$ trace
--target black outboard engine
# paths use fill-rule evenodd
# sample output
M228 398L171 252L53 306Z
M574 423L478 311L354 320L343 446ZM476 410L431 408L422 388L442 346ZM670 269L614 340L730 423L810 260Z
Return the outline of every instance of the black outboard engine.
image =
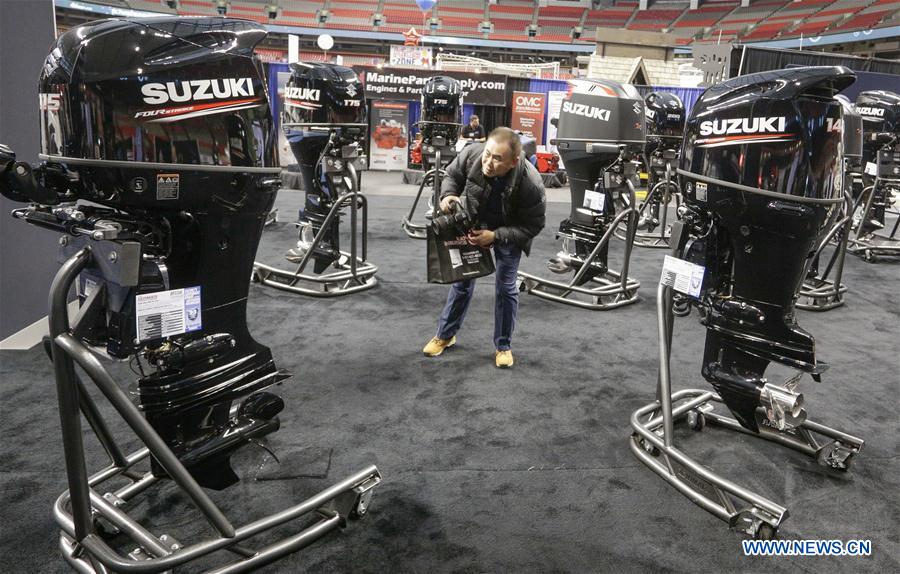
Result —
M454 148L462 125L463 109L463 94L461 85L457 79L446 76L435 76L428 79L423 85L421 98L419 127L422 135L423 156L428 155L427 146L446 148ZM442 155L446 156L447 163L453 159L452 152L448 149L442 149Z
M40 81L41 132L44 163L34 171L24 162L6 170L2 189L7 197L36 204L15 214L29 222L65 233L66 258L97 238L121 241L129 250L128 266L114 275L88 267L78 279L81 303L95 290L104 289L102 308L83 329L83 339L119 359L134 357L149 364L138 381L138 400L146 418L203 485L219 489L237 480L228 463L230 452L250 438L276 430L282 400L270 394L258 423L228 414L234 401L287 378L275 366L269 349L252 339L246 324L247 283L233 279L249 275L262 228L260 219L272 206L278 186L273 127L262 64L253 57L253 47L267 34L261 27L245 21L213 19L192 20L150 19L138 21L112 20L92 22L60 36L45 65Z
M229 460L237 448L278 430L282 399L266 390L290 375L276 368L270 350L250 336L246 316L249 278L264 223L280 186L274 128L263 67L253 49L268 33L255 22L223 18L145 18L137 20L100 20L83 24L60 35L46 60L40 80L42 155L38 167L19 161L8 147L0 145L0 194L31 206L14 210L13 216L59 233L62 264L50 288L49 335L44 346L53 361L68 485L54 510L64 557L78 572L124 571L138 563L144 572L167 572L223 548L238 553L225 568L245 571L300 549L296 541L313 539L364 512L380 475L372 466L304 502L258 520L253 527L236 528L203 488L222 489L238 480ZM163 478L170 478L182 496L166 491L167 500L188 499L211 526L215 538L193 544L150 533L128 513L135 499ZM120 449L86 385L94 384L145 447L127 455ZM248 552L240 545L254 535L312 514L321 518L290 537ZM81 419L86 420L110 459L110 466L88 476ZM97 355L127 360L139 379L127 394ZM75 286L81 309L70 324L67 311L69 291ZM76 375L76 362L88 378Z
M647 247L668 247L666 223L669 199L674 196L679 201L677 186L674 179L677 160L683 137L685 118L685 108L681 99L674 94L666 92L652 92L645 97L645 111L647 131L647 139L644 151L644 161L648 174L648 191L646 199L640 209L638 228L645 231L637 235L635 244ZM658 236L648 235L661 225L664 227ZM663 203L667 208L661 214Z
M814 338L797 324L794 313L795 296L821 238L844 202L841 105L833 96L855 81L854 73L843 67L810 67L770 71L732 78L707 89L694 106L686 125L679 174L684 197L680 221L674 223L671 237L673 256L666 256L657 293L659 367L655 400L633 412L631 450L647 466L690 499L732 527L759 539L772 539L788 513L787 508L716 473L674 444L685 436L676 434L675 423L683 420L694 431L702 431L707 423L777 443L810 456L826 467L846 471L864 440L807 419L803 397L796 388L804 372L818 382L827 366L816 359ZM673 297L675 290L698 309L707 334L701 373L716 390L684 388L673 390L671 361L674 347L685 335L674 336ZM799 371L781 384L770 383L765 375L771 361ZM716 407L723 402L731 416Z
M708 331L702 371L743 426L757 432L756 410L771 397L763 373L772 360L818 376L822 369L816 362L813 337L797 325L793 312L794 298L822 232L829 226L842 200L843 169L841 163L841 106L832 96L855 80L854 74L845 68L823 67L768 72L739 77L709 88L695 105L686 128L681 168L688 236L682 240L681 258L705 268L703 283L693 300L701 310Z
M367 109L362 86L356 73L350 68L328 63L298 63L291 65L291 75L285 88L283 117L292 151L298 162L306 198L305 205L299 215L299 220L307 232L296 249L291 249L288 254L288 260L298 262L312 243L312 236L318 233L336 199L347 190L343 175L344 163L359 162L364 153L367 134ZM314 272L320 273L341 259L339 232L340 228L340 217L334 217L330 223L324 237L313 250Z
M563 238L563 250L548 262L548 268L555 273L575 272L574 290L565 285L564 292L574 294L580 292L596 299L590 305L572 300L567 295L548 294L537 288L541 283L558 291L553 282L523 274L526 289L537 295L593 309L611 308L636 301L638 283L626 277L636 218L633 182L645 143L644 102L634 87L605 80L572 80L568 94L562 103L557 126L556 146L568 174L571 197L571 209L569 217L561 222L557 238ZM627 217L630 222L622 273L610 271L608 264L608 241L613 232ZM592 281L600 284L599 290L582 287ZM612 298L612 304L605 304L600 296ZM624 206L617 214L616 203Z
M859 94L856 101L856 111L863 119L864 138L863 149L863 187L874 186L872 192L873 198L868 210L861 214L860 232L863 236L885 227L885 211L887 207L889 188L900 186L900 95L889 91L864 91Z
M457 155L457 143L462 124L464 102L462 86L457 79L446 76L434 76L426 80L422 88L420 114L418 125L421 136L420 147L423 168L425 172L409 212L404 216L401 226L408 237L415 239L426 239L426 224L413 223L412 220L424 190L430 187L432 191L425 215L425 220L430 220L434 214L435 206L439 204L441 181L445 173L444 169Z
M666 92L651 92L645 99L645 112L647 129L644 156L649 178L648 187L652 188L655 183L665 176L667 165L673 165L678 156L683 138L685 122L685 108L683 102L677 95Z

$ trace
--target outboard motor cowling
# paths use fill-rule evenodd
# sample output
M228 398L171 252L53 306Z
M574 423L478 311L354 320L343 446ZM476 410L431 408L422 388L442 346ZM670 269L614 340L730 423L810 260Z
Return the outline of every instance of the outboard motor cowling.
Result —
M463 115L463 92L460 82L454 78L446 76L435 76L426 80L423 86L421 94L419 128L422 135L422 141L423 149L429 146L443 148L447 146L454 146L459 137ZM452 157L444 157L449 161Z
M758 425L754 417L765 383L763 373L771 360L808 372L818 373L813 337L797 325L793 311L796 294L821 234L830 224L842 199L841 130L842 107L833 96L856 80L854 74L844 67L814 67L773 71L737 77L707 89L695 105L687 122L680 172L685 202L683 213L691 233L683 242L682 258L706 268L698 302L708 331L702 371L743 426L755 431Z

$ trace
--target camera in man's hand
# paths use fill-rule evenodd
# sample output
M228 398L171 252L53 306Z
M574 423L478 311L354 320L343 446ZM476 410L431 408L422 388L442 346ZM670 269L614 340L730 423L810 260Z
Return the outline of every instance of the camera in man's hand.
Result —
M476 220L470 217L469 213L459 201L454 201L449 204L449 209L448 213L443 214L432 219L431 226L436 235L443 236L452 232L458 236L467 234L468 232L476 227Z

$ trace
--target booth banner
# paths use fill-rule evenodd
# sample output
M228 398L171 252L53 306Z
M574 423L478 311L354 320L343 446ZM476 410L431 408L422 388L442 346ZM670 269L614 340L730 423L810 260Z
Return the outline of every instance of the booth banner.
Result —
M359 67L364 84L366 98L370 100L419 100L422 88L428 78L438 75L453 77L461 82L465 104L471 104L506 107L506 95L507 77L502 75L472 73L437 70L385 70Z
M568 93L565 91L550 91L547 93L546 146L546 150L558 154L557 145L550 143L557 137L557 127L551 123L554 118L558 120L563 100ZM562 159L560 157L559 162L560 167L563 167Z
M525 92L515 91L513 95L513 102L510 128L535 139L538 144L542 142L546 95L542 93Z
M404 67L413 67L430 68L432 64L432 47L400 45L390 45L390 65Z
M371 104L370 125L369 170L401 170L406 168L408 156L408 103L392 101L373 101Z

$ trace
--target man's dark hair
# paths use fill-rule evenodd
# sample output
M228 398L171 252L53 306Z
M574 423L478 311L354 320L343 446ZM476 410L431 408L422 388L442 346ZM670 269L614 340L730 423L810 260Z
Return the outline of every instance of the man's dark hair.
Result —
M522 151L522 145L519 135L513 130L507 127L498 127L491 131L488 137L498 143L507 144L511 152L513 158L518 158Z
M470 117L470 123L473 120L478 120L480 119L477 115L473 114Z

